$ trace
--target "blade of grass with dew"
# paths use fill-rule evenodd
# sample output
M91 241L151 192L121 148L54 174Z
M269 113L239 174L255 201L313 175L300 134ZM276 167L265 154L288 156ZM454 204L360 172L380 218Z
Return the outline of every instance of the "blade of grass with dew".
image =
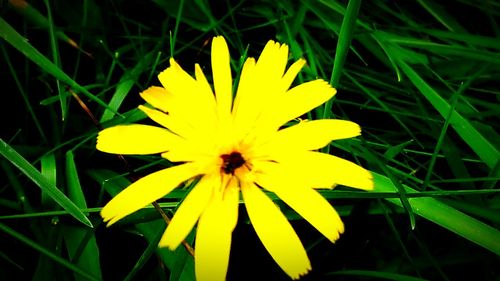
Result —
M493 168L500 159L500 153L496 147L478 131L476 129L469 121L453 109L450 119L450 124L461 137L484 162L489 168ZM451 110L451 105L436 92L414 69L401 59L397 58L396 60L400 69L401 69L413 84L440 114L444 119Z
M83 270L77 266L42 246L29 238L0 222L0 231L1 231L11 236L17 240L36 250L38 252L42 254L50 259L55 262L84 277L88 280L93 280L97 281L102 280L94 276Z
M69 257L79 267L102 280L102 275L99 260L100 255L98 246L96 240L95 234L92 229L83 226L63 225L63 235L66 245ZM66 176L68 193L68 197L82 210L87 209L87 203L83 192L74 158L73 150L67 151L65 156L66 164ZM80 275L76 275L74 280L81 281L85 281Z
M29 178L45 192L49 194L53 200L57 202L60 206L66 210L75 218L84 224L90 227L93 227L91 222L89 220L74 203L59 190L56 186L51 184L49 180L42 175L38 170L16 151L1 139L0 140L0 151L1 155L11 162L15 166L23 172Z
M91 93L84 87L80 85L49 60L35 48L23 37L7 23L4 19L0 17L0 36L34 63L38 65L42 69L75 90L82 93L89 98L105 108L108 108L107 104Z
M408 199L411 205L414 213L436 224L441 226L462 237L500 256L500 231L451 207L432 197L416 197ZM394 184L389 178L374 172L372 172L374 179L375 186L374 191L379 192L393 192L397 190ZM402 202L398 199L390 198L384 199L398 206L402 207ZM404 185L403 186L408 193L419 193L418 191Z

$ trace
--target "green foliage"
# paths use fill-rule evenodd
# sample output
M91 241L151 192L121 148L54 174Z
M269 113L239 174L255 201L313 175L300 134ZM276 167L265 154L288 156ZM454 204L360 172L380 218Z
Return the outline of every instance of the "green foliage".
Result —
M127 164L114 156L95 151L95 138L99 128L123 123L148 122L136 106L142 102L138 94L149 86L160 84L155 75L167 67L171 55L189 72L194 72L194 63L199 63L210 81L210 40L215 35L224 35L231 49L233 70L240 69L245 57L257 55L269 38L290 45L290 61L303 57L308 63L297 79L297 83L321 77L339 89L335 98L303 118L338 118L356 121L363 129L363 137L335 142L324 150L356 162L373 171L377 188L372 192L355 191L340 186L333 190L319 191L340 211L347 230L333 246L272 194L268 194L293 222L311 258L313 270L304 280L372 280L453 280L457 279L492 280L498 276L500 194L498 184L500 177L500 92L497 87L500 74L500 5L494 1L462 0L446 6L434 1L331 1L321 0L229 1L186 0L180 1L75 1L47 0L29 2L11 1L0 7L0 65L3 99L0 151L3 182L0 191L1 273L27 280L194 280L193 259L182 245L174 251L156 248L166 224L155 209L149 206L109 228L104 226L99 215L100 208L133 180L161 166L171 166L158 156L126 156ZM289 280L261 249L242 208L234 237L228 280ZM159 203L171 217L187 191L180 187ZM193 246L194 230L185 241Z

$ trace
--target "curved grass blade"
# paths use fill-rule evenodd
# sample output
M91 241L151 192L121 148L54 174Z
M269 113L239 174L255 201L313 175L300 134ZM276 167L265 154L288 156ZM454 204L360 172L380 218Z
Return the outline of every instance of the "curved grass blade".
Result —
M461 137L481 159L491 170L500 160L500 153L497 148L474 127L469 121L456 111L452 110L452 106L435 91L413 68L400 58L396 59L399 67L402 71L422 94L440 114L444 119L451 113L449 120L450 124Z
M71 215L78 220L89 227L93 227L91 222L73 202L67 197L54 185L46 178L32 165L23 157L2 139L0 139L0 154L8 160L25 174L29 178L45 192L56 202Z
M351 42L356 24L357 17L361 3L361 0L350 0L347 7L342 23L337 44L336 51L332 73L330 80L330 84L334 87L338 87L340 79L347 56L347 54L351 46ZM323 118L329 118L333 101L331 98L325 105L325 109L323 113Z
M500 256L500 231L455 209L444 203L431 197L410 197L409 201L412 207L414 213L445 228L458 235L463 237L476 244ZM374 191L379 192L393 192L397 190L392 181L388 178L382 175L372 172L374 179L375 186ZM402 207L401 200L393 198L386 198L384 199L398 206ZM408 194L415 194L420 192L402 184Z
M117 113L112 109L103 101L91 93L84 87L80 85L59 68L36 49L22 36L7 23L4 19L0 17L0 37L6 41L45 71L53 76L57 79L66 84L71 88L76 90L82 93L89 98L105 108Z

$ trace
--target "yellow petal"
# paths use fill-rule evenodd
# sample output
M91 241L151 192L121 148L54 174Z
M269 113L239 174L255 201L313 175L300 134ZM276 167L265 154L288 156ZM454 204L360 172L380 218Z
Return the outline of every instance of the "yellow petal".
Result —
M214 197L200 218L197 229L195 249L195 270L196 280L201 281L224 281L226 276L228 266L230 251L232 234L235 224L234 217L237 217L238 207L238 194L237 190L232 189L223 199L219 197Z
M257 183L267 189L273 192L282 200L292 208L326 237L333 242L338 239L340 234L344 232L344 226L338 214L332 206L316 191L309 187L305 186L299 181L296 180L288 174L278 174L270 170L271 174L263 173L258 176Z
M243 118L247 120L246 115L252 112L251 109L253 105L247 104L250 102L249 98L250 95L257 94L250 91L252 88L251 83L255 82L254 78L255 60L254 58L247 58L242 68L238 84L237 93L234 102L232 111L234 119L245 117Z
M128 215L146 206L156 200L163 197L174 189L183 182L197 175L196 167L193 163L188 163L161 170L146 176L138 180L121 192L102 208L101 215L108 226Z
M218 183L214 182L214 177L209 177L205 176L196 185L183 201L172 219L159 243L159 247L167 247L173 250L182 242L189 233L206 207L212 197L212 193L214 189L214 185Z
M334 140L354 137L360 135L362 129L355 123L350 121L329 119L320 119L322 120L305 121L298 124L278 131L275 136L268 145L275 147L277 149L292 149L313 150L321 148L325 146Z
M96 146L98 150L109 153L122 154L141 154L139 155L160 153L174 148L182 139L165 129L148 125L134 124L129 125L123 125L107 128L99 132Z
M229 118L232 104L232 79L230 65L230 59L228 47L224 37L218 36L212 40L212 52L211 59L215 94L219 116L219 118Z
M185 71L181 67L175 60L171 58L169 67L158 75L160 81L170 94L170 105L168 113L177 118L182 119L190 126L196 129L199 135L206 135L212 132L215 125L213 121L215 117L212 118L214 111L210 106L210 102L206 101L213 97L211 91L207 92L205 87L200 87L199 82L192 77Z
M311 266L305 250L301 242L286 218L279 209L259 188L253 185L244 185L242 188L243 197L250 220L256 232L266 249L281 268L292 278L296 279L305 274L311 269Z
M282 98L280 102L279 111L274 108L270 108L263 117L259 120L259 124L263 124L270 123L277 128L278 128L287 122L304 114L324 103L336 94L336 90L329 85L326 81L318 79L316 80L304 83L289 90Z
M193 128L187 125L182 119L176 118L171 115L166 114L158 110L153 109L140 105L139 104L139 109L145 113L148 117L157 123L168 129L174 133L186 139L195 138L196 136L195 132L193 132Z
M275 102L282 97L289 86L284 86L291 77L282 80L287 63L288 53L288 46L285 44L282 45L271 40L266 45L257 62L252 58L247 59L243 67L239 82L237 93L233 107L233 114L235 127L237 131L237 135L245 137L250 133L255 135L260 134L256 121L264 110L270 109L272 110L281 106ZM292 71L288 76L293 75ZM269 128L266 125L264 129Z
M280 91L284 92L288 90L293 82L297 75L305 64L307 60L301 59L299 59L299 60L292 64L286 72L282 78L280 82Z
M172 107L172 94L168 92L165 88L154 86L148 88L144 91L140 93L141 97L147 102L156 108L166 113L169 113L169 111Z
M277 80L283 77L287 62L288 56L288 46L285 44L281 44L270 40L266 45L263 50L257 61L256 66L263 80ZM265 83L263 83L267 86L272 86Z
M370 172L354 163L344 159L331 155L323 153L310 151L304 151L274 156L278 162L291 170L295 169L294 174L299 174L306 178L312 186L321 187L329 187L334 184L339 184L365 190L373 190L373 180Z
M199 64L195 64L195 74L197 83L199 90L198 89L199 95L199 101L203 106L206 110L206 114L205 118L208 124L215 124L216 120L216 106L215 97L212 91L211 87L206 78Z

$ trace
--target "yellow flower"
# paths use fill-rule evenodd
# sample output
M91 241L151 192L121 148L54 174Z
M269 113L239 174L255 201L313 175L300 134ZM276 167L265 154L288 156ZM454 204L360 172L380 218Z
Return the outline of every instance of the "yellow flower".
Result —
M331 155L314 151L327 145L333 140L355 137L360 134L360 126L349 121L327 119L302 122L286 128L282 128L286 123L306 113L330 99L337 91L320 78L289 89L305 62L302 58L286 69L289 46L269 41L258 59L248 58L244 64L234 100L228 47L224 37L213 38L212 49L212 67L215 96L199 65L195 64L195 78L191 77L171 58L169 67L157 76L164 87L151 87L140 94L154 109L140 105L140 109L164 128L140 124L122 125L105 129L98 134L97 149L105 152L119 154L160 154L164 158L181 164L148 175L133 183L109 202L102 210L101 215L109 225L161 198L186 181L199 177L199 181L177 209L158 246L176 249L198 222L195 246L195 269L197 280L225 280L228 265L232 232L237 222L240 191L251 222L264 246L280 267L295 280L312 269L305 249L287 219L273 202L263 191L267 190L274 193L333 243L345 229L336 210L313 188L331 188L337 184L368 190L373 188L371 173L351 162Z

